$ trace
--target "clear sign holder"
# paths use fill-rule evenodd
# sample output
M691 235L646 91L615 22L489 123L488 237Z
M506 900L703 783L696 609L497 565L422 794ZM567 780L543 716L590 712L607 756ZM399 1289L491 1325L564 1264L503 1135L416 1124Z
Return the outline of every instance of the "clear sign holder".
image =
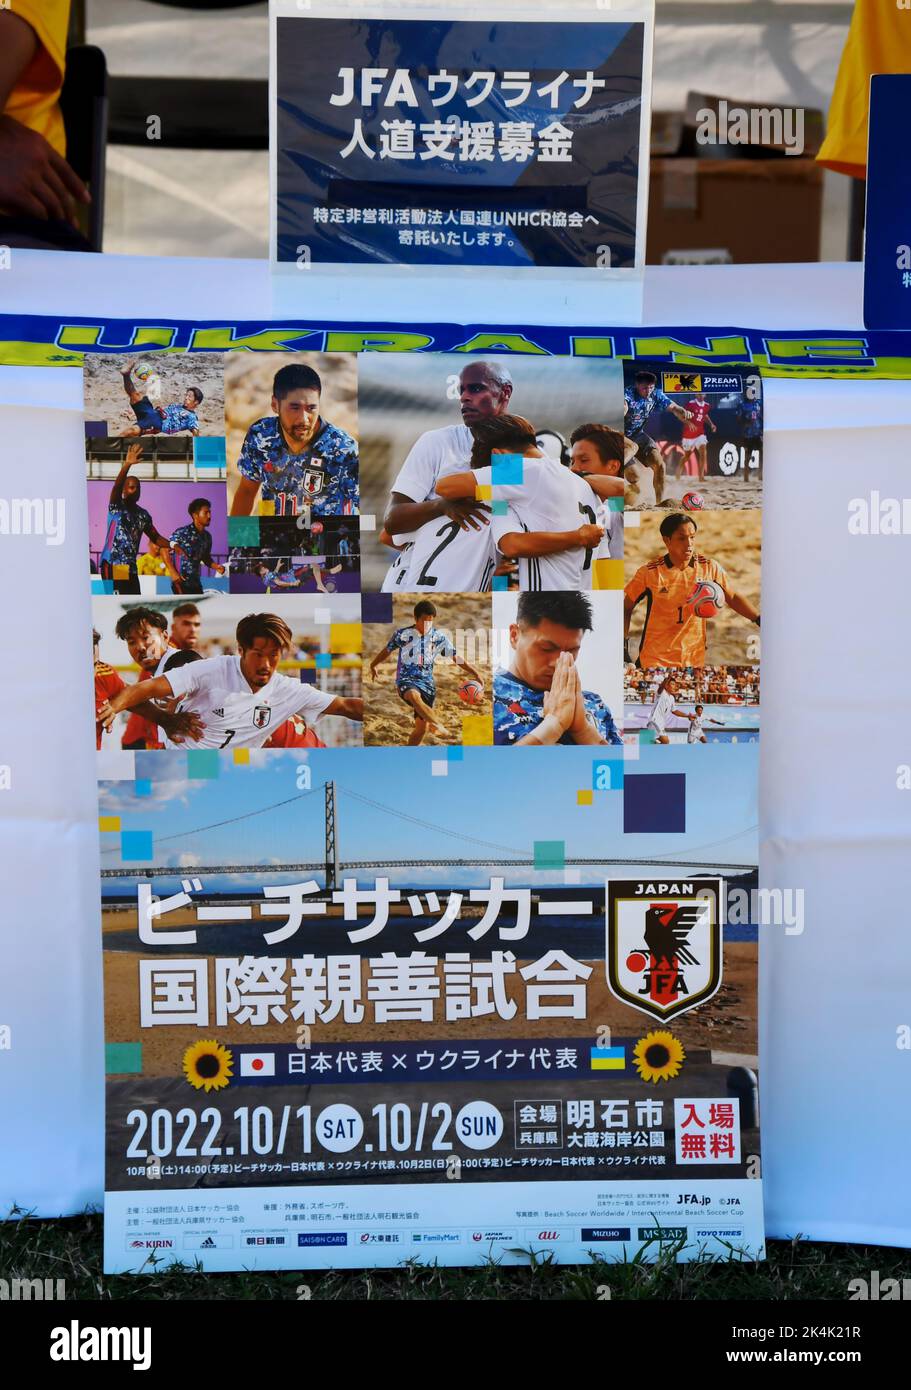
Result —
M444 7L402 0L380 6L352 0L270 0L270 249L273 316L357 323L423 324L438 322L598 326L641 322L647 210L654 0L563 0L533 11L526 0L498 0L485 8L459 0ZM421 23L424 33L412 28L411 66L401 22ZM474 55L469 63L445 62L452 52ZM440 122L452 122L450 141L440 140ZM572 159L570 179L561 187L568 149ZM440 252L431 238L445 233L450 243ZM427 227L427 214L446 220Z

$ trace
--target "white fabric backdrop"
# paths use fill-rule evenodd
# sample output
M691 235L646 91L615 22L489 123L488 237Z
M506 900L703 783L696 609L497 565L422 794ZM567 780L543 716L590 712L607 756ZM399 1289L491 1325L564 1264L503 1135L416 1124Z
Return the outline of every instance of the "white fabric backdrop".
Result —
M911 1055L896 1048L896 1028L911 1021L911 957L902 894L911 823L911 793L896 791L896 765L911 760L906 538L849 535L847 502L876 488L885 496L907 493L911 382L766 381L761 778L762 884L805 889L806 927L799 937L771 927L762 932L761 1085L768 1234L911 1245L911 1204L906 1177L911 1111L905 1104ZM14 1204L43 1216L71 1213L100 1200L102 1188L102 1035L88 596L79 373L66 369L0 368L0 496L66 497L67 544L47 548L39 538L0 537L0 761L13 765L13 789L0 795L0 858L4 895L0 1022L13 1026L13 1049L0 1052L0 1215ZM257 262L148 262L21 253L5 280L4 312L173 317L263 318L271 291L265 269ZM647 322L854 330L860 321L860 271L856 266L650 268L647 279ZM509 321L508 306L491 304L490 318Z

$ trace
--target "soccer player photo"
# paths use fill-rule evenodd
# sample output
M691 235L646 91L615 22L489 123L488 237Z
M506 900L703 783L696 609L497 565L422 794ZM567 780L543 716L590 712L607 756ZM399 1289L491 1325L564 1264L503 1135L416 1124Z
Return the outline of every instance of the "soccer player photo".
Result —
M752 665L726 665L680 668L652 667L643 669L630 662L625 669L624 694L624 736L638 736L638 742L653 742L660 745L697 745L711 743L750 744L759 741L759 667Z
M240 524L244 543L230 547L230 588L232 593L358 593L360 587L359 521L357 517L307 518L302 515L296 518L263 517L229 521L229 533L237 533Z
M94 586L101 592L140 595L201 593L204 589L227 590L227 522L224 486L216 481L202 493L200 484L192 482L141 481L136 472L144 461L145 443L125 442L122 465L112 482L90 480L87 485L89 510L90 567Z
M92 603L101 657L124 681L124 687L95 713L116 746L202 749L284 747L357 746L362 742L363 703L360 694L360 626L357 600L344 596L286 600L281 615L255 607L255 600L218 595L204 598L199 605L157 603L125 607L117 597L96 598ZM188 608L195 609L199 628L187 634L193 646L176 646L177 612ZM159 732L154 738L129 723L137 711Z
M263 515L316 517L355 516L359 510L357 391L357 354L326 354L305 352L292 354L258 353L229 353L225 355L225 397L229 508L231 516Z
M143 358L117 354L85 355L85 415L87 436L127 437L216 436L224 435L224 395L222 353L155 353Z
M752 510L721 512L654 512L641 514L641 525L625 528L624 661L640 667L697 667L725 662L752 664L759 660L761 512Z
M625 405L624 428L637 447L623 470L627 485L626 508L632 510L663 506L676 510L754 508L760 506L762 470L762 409L761 378L756 372L735 367L704 370L637 361L625 365Z
M491 684L491 599L480 595L441 595L434 599L418 594L397 594L391 597L392 625L373 623L364 629L365 671L365 744L415 746L424 742L439 745L490 742Z
M622 422L622 370L619 364L600 359L485 356L460 363L448 355L368 353L361 358L359 381L362 511L375 519L371 531L362 530L362 581L366 592L472 592L534 586L592 588L593 562L611 529L604 516L606 497L621 507L625 481L601 465L588 469L574 463L571 440L576 430L594 420L616 430ZM500 493L491 483L514 487L520 471L528 480L518 493Z
M622 745L622 675L619 663L620 604L618 595L565 591L493 595L493 616L501 663L494 675L494 744L510 746L535 746L561 744Z

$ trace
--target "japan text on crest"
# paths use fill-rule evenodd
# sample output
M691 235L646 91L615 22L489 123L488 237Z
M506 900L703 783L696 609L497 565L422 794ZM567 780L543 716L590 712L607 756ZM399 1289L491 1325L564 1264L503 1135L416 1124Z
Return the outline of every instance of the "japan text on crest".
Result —
M608 880L606 900L606 962L609 987L617 999L658 1019L668 1020L701 1004L720 988L722 970L723 879L719 878L677 879L672 881L646 880Z

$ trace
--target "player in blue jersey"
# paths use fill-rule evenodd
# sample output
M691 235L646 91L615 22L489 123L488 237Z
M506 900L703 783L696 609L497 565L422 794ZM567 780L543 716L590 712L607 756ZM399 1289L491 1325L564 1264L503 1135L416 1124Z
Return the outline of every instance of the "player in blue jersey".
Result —
M124 594L140 594L137 560L138 550L143 534L158 547L167 573L173 581L178 577L172 563L168 539L155 529L150 512L139 505L141 485L138 479L130 475L130 468L141 460L143 451L140 444L128 446L123 464L114 482L109 499L105 538L100 555L99 570L102 579L113 581L114 592Z
M510 627L511 662L509 670L498 670L494 676L494 743L498 745L523 746L563 744L623 744L606 702L597 693L583 690L575 664L585 633L592 630L592 608L586 594L577 591L525 592L519 596L515 622Z
M208 499L197 497L191 501L188 507L191 523L175 529L170 538L170 544L180 580L172 582L172 592L177 593L202 593L201 565L205 564L209 571L223 576L226 568L212 560L212 537L208 527L211 521L211 504Z
M667 410L682 421L690 419L690 412L673 402L667 394L657 386L656 374L642 369L635 374L633 386L625 389L625 406L624 433L637 447L637 454L632 461L641 463L652 470L656 506L661 505L664 493L665 475L665 465L663 457L654 440L645 430L645 423L655 409ZM638 487L631 476L632 502L638 493Z
M741 437L745 440L756 440L762 437L762 406L760 400L749 400L742 396L736 407L736 414L740 427Z
M371 660L369 670L371 680L376 680L377 667L394 652L398 652L395 682L398 695L413 711L414 725L407 742L409 746L419 745L427 732L448 738L448 731L434 718L433 709L436 698L434 663L441 658L449 658L483 687L482 677L468 662L460 658L450 638L433 625L438 610L430 600L420 600L414 608L414 624L395 631L385 646Z
M320 413L322 385L319 375L305 363L282 366L273 379L272 414L255 421L247 431L237 464L240 477L232 500L231 515L249 515L258 501L274 504L275 516L315 515L322 516L357 514L359 504L358 445L348 433L323 419Z
M132 371L135 365L131 361L122 372L123 385L137 422L121 432L121 437L155 434L171 435L184 432L199 436L200 430L197 410L203 399L203 393L195 386L187 387L182 405L173 402L161 407L155 406L143 392L137 389L132 379Z

